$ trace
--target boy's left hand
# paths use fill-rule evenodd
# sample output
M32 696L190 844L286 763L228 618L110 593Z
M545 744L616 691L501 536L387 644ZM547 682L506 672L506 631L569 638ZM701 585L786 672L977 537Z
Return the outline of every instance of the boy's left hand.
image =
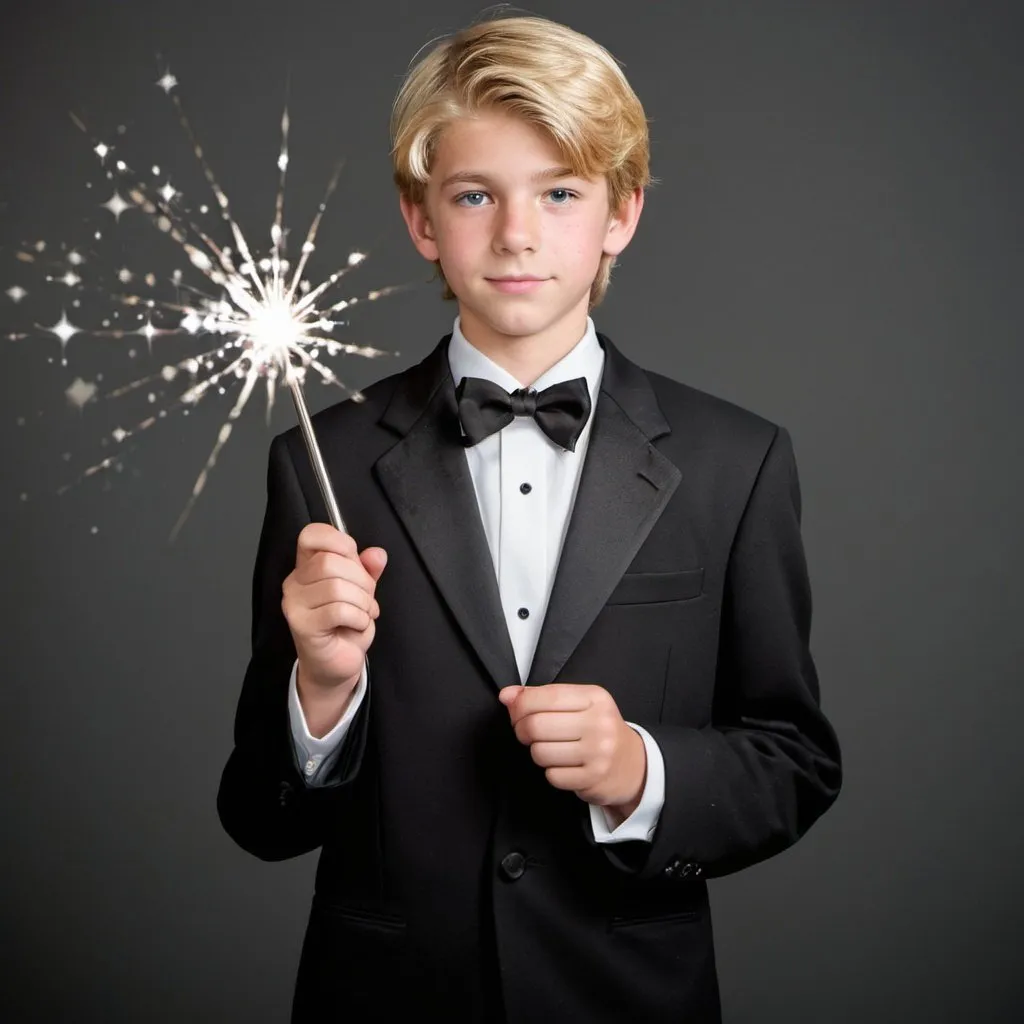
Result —
M629 816L639 803L646 779L646 750L641 736L624 721L612 696L606 689L594 684L553 683L539 686L508 686L499 690L499 699L509 710L512 725L520 742L530 746L532 761L544 768L547 781L556 788L573 791L585 802L605 807L622 820Z

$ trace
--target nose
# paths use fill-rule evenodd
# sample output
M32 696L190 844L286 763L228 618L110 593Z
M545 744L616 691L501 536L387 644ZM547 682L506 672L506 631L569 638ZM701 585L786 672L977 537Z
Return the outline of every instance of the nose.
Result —
M536 249L538 244L539 215L533 203L527 199L510 198L500 206L496 219L493 240L493 248L500 254L515 254Z

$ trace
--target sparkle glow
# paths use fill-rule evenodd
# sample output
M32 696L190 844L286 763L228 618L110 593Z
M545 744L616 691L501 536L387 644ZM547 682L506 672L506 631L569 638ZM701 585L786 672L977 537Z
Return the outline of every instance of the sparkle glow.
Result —
M288 156L289 115L286 105L281 121L281 143L276 163L278 180L269 247L265 254L255 251L232 215L229 200L213 173L184 113L175 76L167 69L156 84L169 97L215 201L198 205L198 215L217 217L228 242L214 240L218 228L202 226L182 191L167 181L160 187L133 171L118 142L91 138L92 150L114 192L102 206L113 216L110 232L125 218L145 217L161 234L170 238L188 264L165 279L173 296L159 290L165 278L120 261L108 270L87 246L85 255L63 245L47 281L72 293L98 293L115 305L96 330L70 320L65 308L56 324L35 326L60 340L62 365L67 365L67 345L72 338L145 339L151 356L170 339L208 336L215 342L207 351L170 360L154 372L100 395L96 384L77 376L65 393L68 403L81 410L101 399L112 399L139 391L153 407L165 389L185 377L185 386L168 405L153 410L134 426L117 426L103 443L118 447L176 411L184 415L210 392L223 396L233 387L238 391L170 536L173 541L204 488L221 451L259 382L263 383L267 397L266 414L269 423L277 384L300 387L311 371L325 383L341 388L356 402L364 396L346 387L320 357L353 354L370 358L397 353L343 341L332 334L348 321L338 318L358 304L377 300L411 285L392 285L357 296L338 297L330 293L342 278L366 259L365 252L351 252L336 271L314 282L305 275L329 200L337 185L342 165L335 169L293 264L285 252L284 195ZM102 471L121 468L121 456L114 453L88 467L59 493ZM45 241L23 244L16 257L29 265L51 259ZM5 294L18 304L30 293L16 283ZM143 287L150 290L126 293L120 286ZM72 114L78 128L90 135L88 127ZM24 338L26 334L8 334L9 341ZM188 276L199 276L200 285L189 283ZM147 161L155 177L161 168ZM100 283L108 277L117 291Z

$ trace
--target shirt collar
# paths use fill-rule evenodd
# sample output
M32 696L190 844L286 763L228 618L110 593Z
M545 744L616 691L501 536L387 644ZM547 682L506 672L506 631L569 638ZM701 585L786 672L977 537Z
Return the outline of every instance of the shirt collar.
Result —
M585 376L593 407L596 406L597 393L604 361L604 352L597 337L595 325L588 315L585 333L582 337L564 357L546 371L530 386L540 391L554 384ZM460 319L457 315L454 322L451 340L448 347L449 367L456 387L464 376L483 377L511 392L524 386L516 378L471 344L461 332Z

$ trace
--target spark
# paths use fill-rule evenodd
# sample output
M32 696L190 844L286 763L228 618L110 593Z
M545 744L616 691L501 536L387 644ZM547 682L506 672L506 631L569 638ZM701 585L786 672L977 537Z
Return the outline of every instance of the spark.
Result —
M45 329L58 337L62 344L62 348L66 346L71 337L80 332L80 328L76 327L69 322L66 315L66 311L62 311L62 315L59 321L53 326Z
M84 407L95 395L98 389L95 383L87 382L79 377L66 389L65 394L70 404L80 409Z
M116 190L111 198L105 203L101 205L110 211L114 216L116 221L119 221L121 214L125 211L131 208L131 204L124 200Z
M109 291L102 283L103 264L90 252L88 281L72 271L48 279L102 293L118 307L103 320L101 330L72 325L65 312L53 327L37 327L61 339L62 351L74 335L120 339L145 337L151 355L169 339L210 339L206 351L178 358L163 356L161 368L99 395L97 385L78 378L65 391L68 402L80 409L97 398L114 399L138 393L151 408L141 421L118 425L103 444L116 443L119 451L89 466L57 493L62 493L100 472L119 469L129 441L177 411L185 416L207 396L237 391L169 539L174 540L204 489L235 424L259 385L266 391L266 418L269 425L278 386L300 386L313 375L359 402L364 397L341 380L323 358L349 354L372 358L396 353L336 337L353 308L409 288L410 284L389 285L356 295L337 296L337 285L368 258L365 251L351 251L329 275L312 280L307 274L328 203L336 189L344 164L337 164L294 259L287 252L288 229L283 216L288 154L289 115L286 103L281 119L275 202L267 250L251 244L232 214L230 199L213 172L185 114L174 75L167 71L156 83L170 99L214 200L198 204L199 215L216 217L220 227L198 220L194 207L168 179L160 188L148 175L136 175L123 158L106 165L113 148L93 138L92 147L115 191L103 206L119 224L122 213L134 209L174 244L187 260L188 276L178 267L168 276L122 264L108 272L121 288ZM16 254L31 263L45 252L46 243L42 240ZM64 257L74 267L86 261L73 248ZM175 398L155 408L171 386L181 389ZM169 279L174 294L161 294L158 286ZM154 178L160 175L159 165L145 161ZM72 114L75 125L88 134L86 125Z

